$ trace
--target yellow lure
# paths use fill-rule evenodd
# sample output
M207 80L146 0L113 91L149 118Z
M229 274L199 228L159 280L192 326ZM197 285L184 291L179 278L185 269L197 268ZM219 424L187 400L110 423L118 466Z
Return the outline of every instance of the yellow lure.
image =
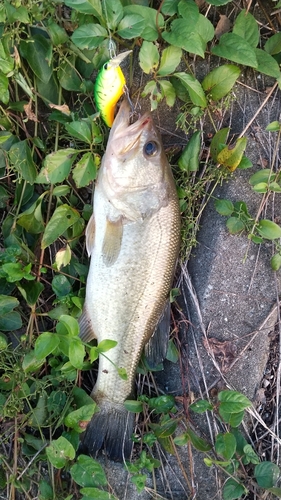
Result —
M111 127L113 123L116 104L124 92L124 89L126 82L124 75L120 67L120 63L132 52L131 50L122 53L106 62L100 70L96 79L94 90L94 94L96 105L103 119L107 126Z

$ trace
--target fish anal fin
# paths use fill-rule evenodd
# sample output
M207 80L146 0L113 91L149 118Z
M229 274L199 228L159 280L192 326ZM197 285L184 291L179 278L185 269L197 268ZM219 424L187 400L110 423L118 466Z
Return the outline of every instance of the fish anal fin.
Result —
M94 214L92 214L88 222L86 229L86 247L89 258L94 248L95 236L95 219Z
M169 299L167 299L163 313L160 318L159 322L153 334L145 346L144 351L145 356L148 366L152 369L158 365L165 359L168 347L170 327L171 308L171 304Z
M94 339L96 339L96 338L92 325L91 320L88 314L87 308L84 306L82 313L78 320L80 331L79 336L83 342L89 342Z
M103 262L108 266L111 266L117 259L120 252L122 240L123 232L123 221L121 217L115 221L106 220L106 226L102 249Z

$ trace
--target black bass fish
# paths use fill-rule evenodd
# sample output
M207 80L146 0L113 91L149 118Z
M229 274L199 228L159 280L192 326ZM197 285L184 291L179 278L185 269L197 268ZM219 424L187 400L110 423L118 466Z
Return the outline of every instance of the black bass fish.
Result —
M85 305L80 321L80 336L85 343L95 338L100 342L106 339L117 341L117 345L106 354L109 359L100 354L97 380L91 395L99 407L99 412L94 414L86 429L83 441L84 449L93 456L103 447L108 457L115 460L129 457L132 447L131 437L134 425L134 414L127 411L124 406L124 401L132 396L136 370L143 349L152 336L159 339L157 349L161 351L161 327L156 334L157 326L162 319L172 283L180 244L180 217L179 204L172 172L164 152L163 146L150 114L146 113L134 123L130 125L130 107L128 101L124 100L114 121L94 191L94 210L86 230L86 247L91 259L87 281ZM127 381L120 377L116 367L126 369ZM148 347L149 356L154 348Z

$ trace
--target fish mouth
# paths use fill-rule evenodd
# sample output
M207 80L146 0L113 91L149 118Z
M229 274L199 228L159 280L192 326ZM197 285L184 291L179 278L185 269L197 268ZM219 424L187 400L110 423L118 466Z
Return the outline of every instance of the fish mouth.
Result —
M110 133L109 139L114 145L114 150L116 154L118 150L118 156L128 153L138 147L144 134L146 135L152 132L154 128L153 121L150 112L146 112L144 115L139 117L136 121L131 123L132 117L131 107L127 99L125 98L122 103L119 110Z

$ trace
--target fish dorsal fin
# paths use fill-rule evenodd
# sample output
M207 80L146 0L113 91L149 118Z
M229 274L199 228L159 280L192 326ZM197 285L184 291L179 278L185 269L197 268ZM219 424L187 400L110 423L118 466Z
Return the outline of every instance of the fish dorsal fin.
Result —
M122 240L123 232L123 225L122 218L120 218L116 221L110 221L108 218L106 221L106 226L102 249L103 262L104 262L106 266L111 266L117 259L120 252Z
M93 213L92 215L88 222L86 229L86 247L89 258L90 257L94 247L95 237L95 218Z
M170 300L168 298L158 324L152 336L147 343L144 350L146 361L149 367L152 369L154 368L165 359L167 351L169 339L170 326L171 308Z

